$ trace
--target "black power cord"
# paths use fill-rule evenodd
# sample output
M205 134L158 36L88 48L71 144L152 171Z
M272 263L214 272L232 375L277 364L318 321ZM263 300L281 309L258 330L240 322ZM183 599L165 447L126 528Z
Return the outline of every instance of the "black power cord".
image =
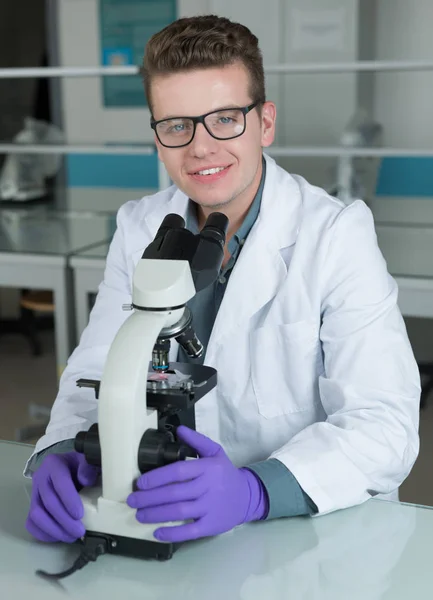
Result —
M83 548L79 556L70 568L57 574L51 574L41 570L37 570L36 573L40 577L51 580L58 580L67 577L87 565L89 562L96 561L98 557L108 552L108 542L106 538L97 536L89 536L84 539Z

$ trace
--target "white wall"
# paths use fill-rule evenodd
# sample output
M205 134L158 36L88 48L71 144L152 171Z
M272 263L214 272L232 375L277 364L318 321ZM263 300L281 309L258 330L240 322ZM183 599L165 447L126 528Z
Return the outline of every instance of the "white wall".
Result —
M376 48L377 30L376 26L377 18L377 5L380 0L361 0L358 23L358 59L363 61L376 59ZM365 108L373 117L374 113L375 79L375 74L372 72L359 72L357 76L357 97L359 106Z
M355 110L356 104L356 74L352 73L323 75L319 74L284 75L283 80L283 94L279 99L281 116L280 125L284 132L283 145L336 145L345 126ZM340 62L357 60L358 42L358 0L293 0L282 4L284 8L282 16L283 30L281 35L282 53L282 61L294 64L300 64L308 62ZM334 181L335 158L287 158L280 161L289 171L299 173L316 184L328 188ZM303 15L310 20L312 30L316 21L318 47L314 49L314 41L308 48L308 41L303 45L297 34L300 26L296 23ZM326 32L326 21L327 15L341 18L341 28L334 31L334 45L320 47L320 38L327 35L320 32L320 20L324 20L323 28Z
M103 105L102 87L99 77L89 78L62 78L63 114L65 131L69 143L77 143L134 142L146 143L152 141L152 134L149 124L149 111L142 109L106 109ZM98 0L59 0L59 37L61 65L70 67L77 66L83 67L100 65L100 38Z
M375 117L384 125L384 144L393 147L433 148L433 128L432 124L433 104L433 71L415 72L376 73L375 78ZM375 215L380 243L386 245L389 268L397 265L410 273L431 273L433 249L431 233L424 225L433 225L433 196L420 198L411 196L401 198L391 197L377 198L371 205ZM376 59L381 60L430 60L433 55L433 0L377 0L376 36ZM409 334L418 360L433 360L433 320L421 319L406 319ZM402 230L397 227L381 227L379 221L415 224L415 228ZM420 228L416 229L416 224L421 224Z
M261 0L208 0L205 9L244 23L258 36L263 55L265 66L286 63L342 61L352 61L357 59L358 45L357 31L358 11L358 0L269 0L265 3ZM342 130L355 109L357 91L356 74L328 75L296 75L268 74L266 78L268 99L276 101L278 130L275 146L300 145L332 145L337 143ZM332 183L335 160L319 158L278 158L278 162L290 171L300 173L319 185L328 186ZM336 23L334 31L328 34L334 19ZM196 1L182 4L197 5Z
M399 147L433 148L432 108L433 104L433 71L377 73L375 77L375 116L384 127L384 142L386 146ZM376 56L378 60L430 60L433 54L433 0L417 0L411 3L404 0L377 0L376 36ZM378 198L371 204L377 220L418 223L433 223L433 197L416 198L411 196L406 198Z
M431 123L433 100L433 71L421 71L419 72L405 72L381 73L376 75L376 115L385 126L385 143L394 146L433 148L433 129ZM376 52L378 60L419 59L431 59L433 52L433 0L416 0L412 2L405 0L379 0L377 8L377 48Z

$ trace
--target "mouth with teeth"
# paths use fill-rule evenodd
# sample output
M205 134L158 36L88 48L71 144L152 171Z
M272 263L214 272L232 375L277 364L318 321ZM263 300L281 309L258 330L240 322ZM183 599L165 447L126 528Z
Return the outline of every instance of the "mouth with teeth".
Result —
M220 179L226 175L229 170L231 165L226 166L221 166L205 169L190 173L190 176L197 181L204 182L209 182L214 181Z

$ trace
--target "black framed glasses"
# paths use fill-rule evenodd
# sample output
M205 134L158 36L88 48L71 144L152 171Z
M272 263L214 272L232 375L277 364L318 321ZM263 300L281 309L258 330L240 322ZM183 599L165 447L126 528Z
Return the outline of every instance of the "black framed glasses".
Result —
M257 106L260 102L255 102L245 107L241 107L227 108L210 112L200 116L194 117L174 117L157 121L151 119L151 127L155 132L160 143L167 148L177 148L185 146L191 143L194 137L197 124L202 123L210 135L218 140L226 140L235 138L240 136L245 132L246 126L246 115Z

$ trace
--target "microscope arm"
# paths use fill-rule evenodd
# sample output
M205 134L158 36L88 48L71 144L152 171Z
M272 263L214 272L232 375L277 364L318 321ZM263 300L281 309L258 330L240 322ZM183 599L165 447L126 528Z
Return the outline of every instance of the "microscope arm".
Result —
M145 397L149 367L153 348L160 330L164 327L168 313L154 313L136 310L125 322L119 331L110 349L101 382L99 398L99 433L103 479L102 480L102 495L105 499L117 502L124 502L131 491L131 482L136 480L140 474L137 457L137 449L144 431L150 428L157 429L157 411L147 409Z
M98 414L103 480L103 499L124 503L131 490L131 484L140 474L138 466L137 450L144 432L150 428L157 429L157 411L148 409L145 398L148 374L154 346L161 330L179 321L185 309L184 304L196 294L188 261L179 261L142 259L136 269L134 277L132 298L135 309L119 330L110 348L100 385Z

